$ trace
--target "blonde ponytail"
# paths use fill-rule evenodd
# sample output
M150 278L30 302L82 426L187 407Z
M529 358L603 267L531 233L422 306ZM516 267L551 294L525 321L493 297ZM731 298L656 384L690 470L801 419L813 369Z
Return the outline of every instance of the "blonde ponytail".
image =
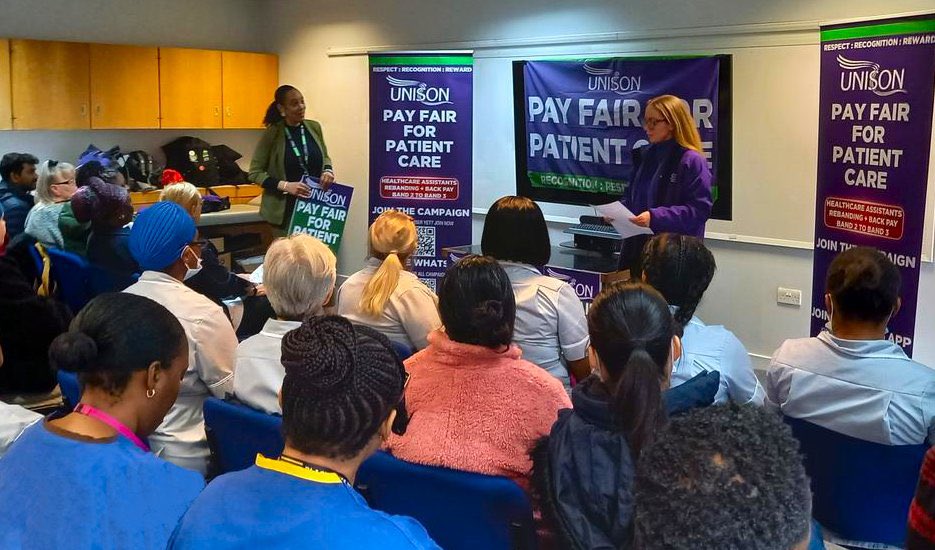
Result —
M387 210L378 217L370 228L370 250L372 256L382 259L382 263L365 287L358 306L364 315L377 318L383 313L386 303L398 284L401 274L404 270L404 263L415 249L417 242L417 231L413 220L410 216L394 210Z

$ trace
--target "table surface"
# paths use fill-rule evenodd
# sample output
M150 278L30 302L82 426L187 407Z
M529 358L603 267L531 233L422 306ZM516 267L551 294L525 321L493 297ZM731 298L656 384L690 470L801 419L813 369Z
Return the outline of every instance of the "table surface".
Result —
M225 210L220 212L206 213L201 216L198 225L203 227L234 224L253 223L264 221L259 213L260 207L247 204L233 204L229 210Z
M553 246L548 266L605 274L617 271L618 260L615 255L608 255L592 251L563 247ZM468 254L481 254L481 245L470 245L469 246L453 247L446 249Z

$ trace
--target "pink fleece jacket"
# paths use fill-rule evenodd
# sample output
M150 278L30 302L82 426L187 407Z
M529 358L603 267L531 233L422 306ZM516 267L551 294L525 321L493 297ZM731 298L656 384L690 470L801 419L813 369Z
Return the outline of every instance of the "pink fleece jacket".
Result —
M538 366L521 359L521 350L514 344L505 351L498 352L485 347L454 342L440 329L428 335L429 346L404 362L412 377L406 392L406 403L411 419L405 436L391 436L386 447L394 456L407 461L511 478L527 490L531 465L529 453L536 440L549 433L560 409L572 407L569 398L560 382Z

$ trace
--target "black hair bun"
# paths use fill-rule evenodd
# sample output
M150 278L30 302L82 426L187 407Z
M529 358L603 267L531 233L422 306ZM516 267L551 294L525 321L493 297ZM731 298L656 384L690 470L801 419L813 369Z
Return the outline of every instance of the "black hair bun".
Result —
M353 366L356 362L355 352L356 340L354 328L350 321L340 317L330 316L312 318L284 336L281 348L281 361L286 373L300 376L307 392L313 398L326 398L346 390L347 386L352 383Z
M475 327L489 326L500 322L504 314L504 308L503 303L499 300L486 300L479 303L473 308L472 315L472 320Z
M94 340L85 333L78 331L69 331L55 338L49 348L49 357L51 365L57 369L76 373L94 371L98 358L98 347Z

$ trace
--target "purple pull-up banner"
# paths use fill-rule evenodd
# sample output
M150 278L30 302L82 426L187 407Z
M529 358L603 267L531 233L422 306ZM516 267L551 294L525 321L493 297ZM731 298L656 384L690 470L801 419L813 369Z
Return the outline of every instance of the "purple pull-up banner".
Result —
M811 335L819 334L829 319L824 303L826 271L837 254L853 246L872 246L882 251L902 270L902 309L889 321L890 339L899 344L911 357L913 346L932 129L933 99L935 84L935 15L823 26L821 32L821 60L816 221L811 322Z
M472 122L473 56L466 53L423 53L411 54L389 53L370 55L370 173L369 218L371 224L384 210L393 209L407 213L414 218L419 234L418 247L411 260L411 270L433 290L447 268L447 261L441 253L444 248L471 244L472 178Z

